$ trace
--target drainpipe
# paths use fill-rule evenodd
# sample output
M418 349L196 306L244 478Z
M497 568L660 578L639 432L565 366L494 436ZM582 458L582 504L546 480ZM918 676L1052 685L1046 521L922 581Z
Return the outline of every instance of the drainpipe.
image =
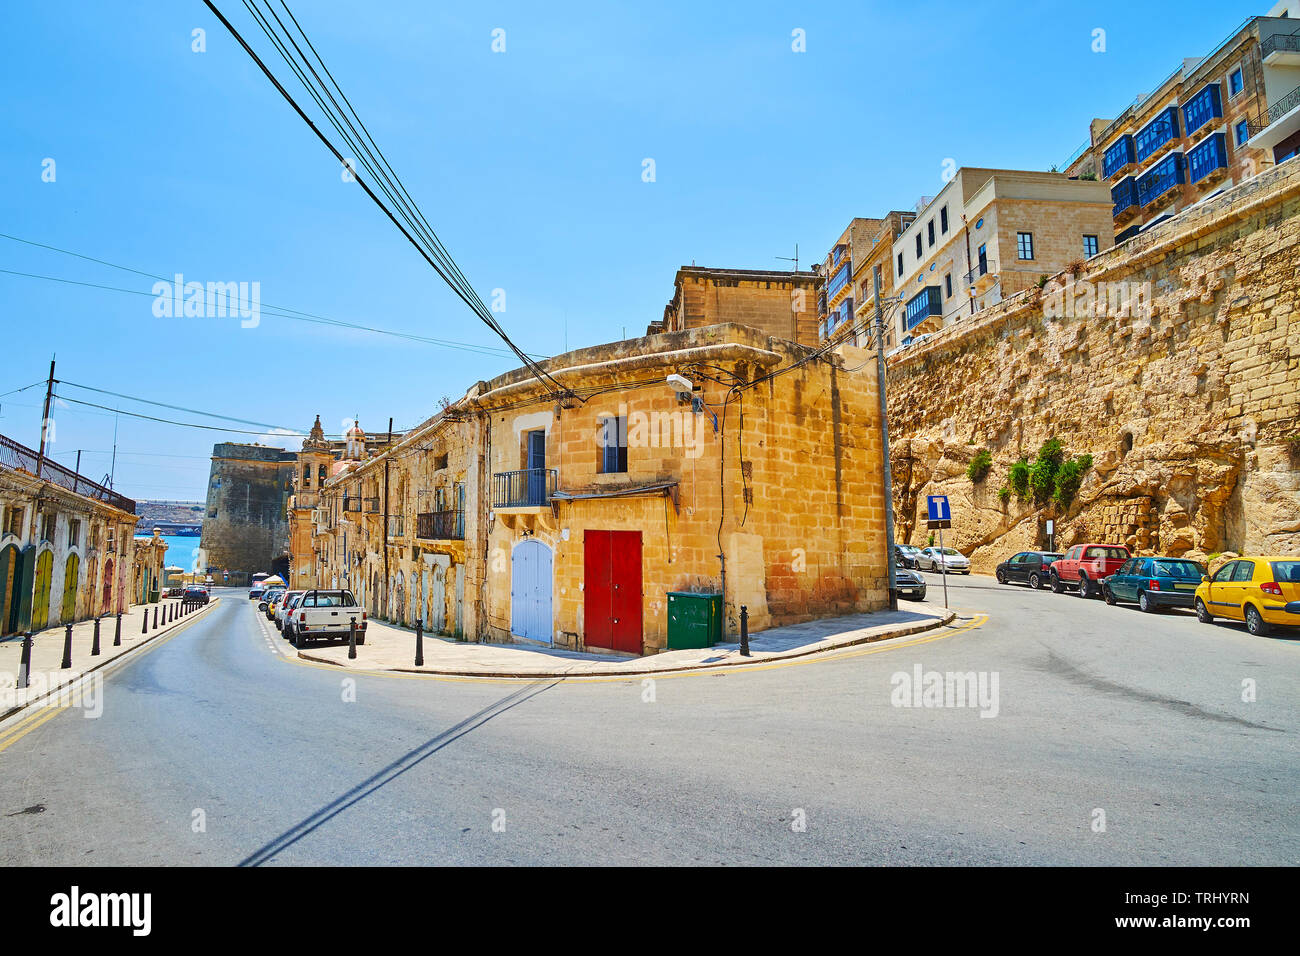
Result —
M975 298L971 290L973 290L973 281L971 277L974 267L971 256L969 229L969 225L967 217L964 213L962 216L963 228L963 233L966 255L966 261L968 268L967 274L968 298L971 309L971 315L975 314Z
M383 524L381 529L383 546L385 581L383 593L384 600L385 616L388 612L390 579L388 545L389 497L389 468L391 460L391 437L393 420L390 416L385 456L384 483Z

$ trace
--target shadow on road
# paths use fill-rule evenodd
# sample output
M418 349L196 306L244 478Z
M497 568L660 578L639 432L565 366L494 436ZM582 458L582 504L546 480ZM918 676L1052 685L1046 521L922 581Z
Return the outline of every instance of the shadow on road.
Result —
M542 685L530 683L468 717L400 757L239 862L239 867L253 867L262 865L340 813L376 791L459 738L464 736L493 718L556 686L561 680L554 680Z

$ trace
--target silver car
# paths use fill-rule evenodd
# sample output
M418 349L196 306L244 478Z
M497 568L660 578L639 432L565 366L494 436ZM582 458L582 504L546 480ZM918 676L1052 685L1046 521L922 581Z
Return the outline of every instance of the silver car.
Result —
M286 591L274 607L275 611L275 622L277 629L283 630L285 620L286 608L289 607L293 599L305 593L304 591Z
M953 548L926 547L919 552L916 558L917 567L925 570L966 574L970 574L970 561Z

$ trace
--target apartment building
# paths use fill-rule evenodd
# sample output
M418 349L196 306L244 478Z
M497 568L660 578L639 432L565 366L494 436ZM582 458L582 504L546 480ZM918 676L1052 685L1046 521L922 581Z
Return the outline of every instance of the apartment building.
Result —
M0 435L0 635L32 631L124 610L133 602L156 600L166 545L157 535L138 544L132 536L137 520L135 502L5 437Z
M915 219L915 213L894 211L882 219L854 218L822 261L813 270L825 279L818 293L818 332L820 341L844 333L846 323L856 323L846 339L859 347L868 345L875 305L874 282L879 279L882 300L892 295L894 277L889 265L893 241ZM897 330L889 324L886 330L886 348L897 344Z
M665 307L663 318L648 325L647 335L680 331L727 323L746 325L772 335L805 345L816 345L818 338L816 305L819 276L811 271L794 271L708 268L693 266L682 266L675 275L673 297Z
M915 220L901 232L891 247L896 307L886 319L902 344L989 306L1113 245L1109 189L1097 181L1072 179L1061 173L962 167L933 199L923 204Z
M1186 59L1148 94L1137 98L1114 120L1093 120L1088 145L1066 166L1069 176L1096 176L1110 187L1116 241L1122 241L1215 193L1295 155L1300 148L1300 0L1290 0L1273 8L1268 15L1248 19L1207 55Z

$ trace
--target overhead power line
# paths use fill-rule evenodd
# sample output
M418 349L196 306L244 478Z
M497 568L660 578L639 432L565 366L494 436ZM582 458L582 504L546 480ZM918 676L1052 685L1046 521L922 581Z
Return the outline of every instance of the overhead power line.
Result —
M309 116L238 31L211 0L203 2L230 33L295 112L340 163L351 171L355 181L460 299L505 343L526 368L558 399L578 399L515 344L468 281L392 169L303 30L283 0L281 5L295 29L291 31L267 1L265 11L253 0L243 0L243 4L345 144L368 175L363 177ZM293 34L295 30L330 80L327 85ZM389 201L382 200L368 180L372 180Z
M453 349L494 356L511 355L510 350L498 346L482 345L419 335L335 319L314 313L269 303L261 303L260 307L263 315L372 333ZM175 277L156 274L62 248L0 232L0 238L43 249L158 281L172 282ZM154 293L47 275L0 269L0 273L127 294L155 297ZM547 356L533 354L536 359ZM227 309L233 304L226 301Z

